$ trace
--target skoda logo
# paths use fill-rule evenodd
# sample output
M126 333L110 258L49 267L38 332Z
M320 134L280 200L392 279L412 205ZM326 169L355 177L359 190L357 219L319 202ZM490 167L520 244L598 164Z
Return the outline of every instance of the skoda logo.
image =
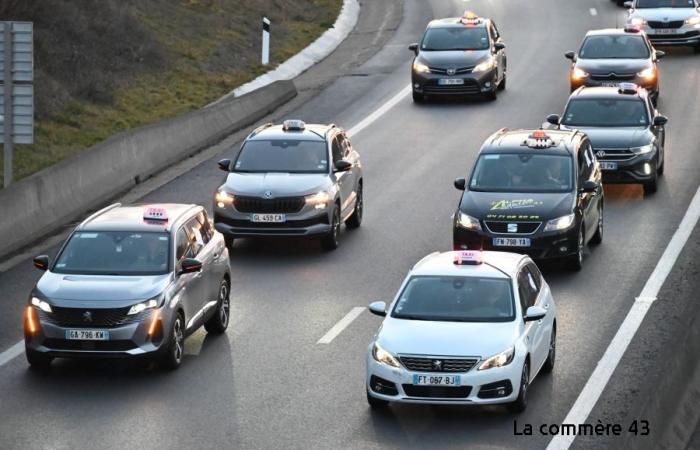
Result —
M517 223L508 223L507 226L507 232L510 233L517 233L518 229L518 227Z
M437 370L441 370L442 368L442 361L440 360L433 360L433 362L432 364L434 369Z
M452 68L450 68L446 70L447 75L455 75L456 73L456 69Z
M596 156L600 158L601 158L605 157L606 153L604 152L606 151L600 150L596 152Z
M83 321L87 323L91 323L93 321L92 317L92 313L90 311L86 311L82 314L83 320Z
M271 199L273 196L272 192L271 191L267 191L263 194L263 198L267 199Z

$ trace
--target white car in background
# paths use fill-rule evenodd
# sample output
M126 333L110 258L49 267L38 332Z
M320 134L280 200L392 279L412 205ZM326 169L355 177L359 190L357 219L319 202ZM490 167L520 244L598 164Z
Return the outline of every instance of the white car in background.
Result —
M652 43L656 46L692 46L696 53L700 53L700 5L697 0L635 0L624 2L625 6L629 8L628 25L645 31Z
M397 296L387 309L385 302L374 302L369 306L370 312L386 318L368 348L366 380L367 398L372 408L385 406L390 402L445 404L507 404L511 410L518 412L527 408L527 387L540 371L550 372L554 367L556 343L556 314L554 301L548 286L534 262L528 256L502 252L455 251L428 255L413 267L402 284Z

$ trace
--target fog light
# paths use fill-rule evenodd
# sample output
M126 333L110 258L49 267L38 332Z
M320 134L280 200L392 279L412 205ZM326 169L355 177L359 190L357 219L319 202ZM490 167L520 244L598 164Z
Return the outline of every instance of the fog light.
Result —
M568 249L567 246L561 246L560 248L559 246L559 250L561 253L565 253Z
M486 82L485 83L485 87L489 88L491 87L491 83L488 81Z
M651 167L649 163L644 163L643 168L644 174L646 175L650 175L651 173Z
M414 86L414 88L418 89L420 86L418 83L415 83Z

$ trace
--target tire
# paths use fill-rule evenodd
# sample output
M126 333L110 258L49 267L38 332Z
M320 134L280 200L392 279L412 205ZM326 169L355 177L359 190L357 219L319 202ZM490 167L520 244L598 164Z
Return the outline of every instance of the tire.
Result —
M416 103L423 103L425 100L425 98L423 94L413 91L412 94L413 102Z
M511 412L518 413L525 411L527 404L527 394L529 383L529 363L527 360L524 364L523 369L521 376L521 380L517 399L513 402L508 404L508 408Z
M658 176L659 176L663 175L664 171L665 161L665 151L660 149L659 150L661 153L662 151L663 158L661 161L660 165L657 165L657 169L656 171Z
M493 90L485 94L485 98L490 101L494 101L497 100L498 93L497 95L497 93L498 87L496 86Z
M501 82L498 86L498 90L503 91L506 89L506 75L504 72L503 78Z
M595 234L593 236L589 242L594 245L598 245L602 243L603 239L604 231L604 207L601 205L599 213L599 218Z
M34 351L35 350L26 349L25 354L26 354L26 358L32 370L45 371L49 369L53 358L51 356Z
M578 233L578 241L577 250L576 254L568 257L568 261L570 269L576 271L580 271L583 266L583 260L585 245L585 231L583 226L581 226Z
M653 175L653 178L649 181L643 183L644 194L647 195L653 194L657 192L658 186L658 173L656 168L652 171Z
M224 235L224 239L226 247L230 250L232 250L235 241L235 237L234 237L230 235Z
M339 244L338 238L340 231L340 206L336 204L332 217L331 229L328 234L321 238L321 245L324 250L334 250L338 248Z
M389 406L389 401L384 400L373 397L369 394L368 390L366 394L368 403L371 409L375 410L384 409Z
M162 367L168 370L175 370L181 365L184 352L184 334L185 326L183 314L178 311L177 315L169 332L167 344L161 357L160 363Z
M700 44L699 44L694 47L694 53L696 54L700 54Z
M362 183L358 183L356 202L354 210L351 216L347 219L346 224L347 227L353 229L359 228L361 224L363 216L363 190Z
M554 369L556 354L556 321L553 325L552 331L550 339L550 345L549 349L548 356L542 368L543 373L551 373Z
M220 285L218 303L216 312L204 325L206 331L211 334L223 334L226 330L228 326L230 318L230 290L228 280L222 280Z

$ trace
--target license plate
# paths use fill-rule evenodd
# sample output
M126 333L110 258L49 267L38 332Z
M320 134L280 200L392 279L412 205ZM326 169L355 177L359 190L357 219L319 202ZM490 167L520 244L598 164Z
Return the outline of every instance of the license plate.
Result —
M448 386L460 386L460 375L419 375L413 374L413 385L425 385Z
M441 85L463 85L465 80L461 79L444 79L444 78L438 80L438 84Z
M65 338L68 340L76 340L99 341L104 341L109 340L109 332L105 330L65 330Z
M665 34L663 35L676 34L677 30L673 29L656 29L653 34Z
M618 87L619 85L619 83L615 82L605 82L601 83L601 86L606 87Z
M252 214L250 218L251 222L266 223L281 223L286 221L286 214Z
M608 162L600 161L602 162L599 162L601 170L617 170L618 167L617 162Z
M521 247L528 247L532 244L529 238L518 238L500 237L497 238L493 238L493 245L496 246Z

